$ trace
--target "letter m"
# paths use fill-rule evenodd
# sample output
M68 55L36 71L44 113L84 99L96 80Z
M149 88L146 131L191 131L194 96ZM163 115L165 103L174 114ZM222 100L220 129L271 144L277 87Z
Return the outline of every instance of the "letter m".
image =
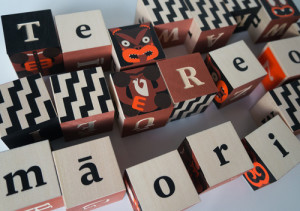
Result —
M159 39L160 41L166 43L170 41L168 40L175 41L179 40L178 28L173 28L169 34L169 30L165 29L167 30L163 30L163 31L159 37Z
M14 173L15 174L10 173L3 177L6 181L7 186L7 190L8 192L6 196L8 196L19 192L15 190L14 178L15 176L19 176L21 180L22 186L22 190L20 191L25 191L31 189L33 189L32 188L29 183L28 175L30 172L34 173L36 180L36 187L37 187L48 184L45 182L44 182L41 169L37 166L31 166L27 171L27 172L24 170L19 170Z

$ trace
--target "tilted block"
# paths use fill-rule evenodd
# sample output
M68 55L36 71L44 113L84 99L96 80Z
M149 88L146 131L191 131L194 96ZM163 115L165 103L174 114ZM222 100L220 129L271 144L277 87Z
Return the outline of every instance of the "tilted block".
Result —
M259 0L246 0L248 1L242 0L224 0L228 9L231 14L235 19L237 26L235 30L235 32L239 32L247 30L251 23L253 19L257 14L260 8L260 5Z
M296 6L292 0L277 1L269 0L260 0L261 7L256 16L253 20L248 29L249 34L253 41L254 42L265 42L280 39L291 25L297 21L300 17L300 14Z
M93 10L89 11L60 15L55 16L55 19L60 40L63 54L64 63L66 70L70 71L79 70L91 67L101 66L105 70L109 70L111 63L112 45L100 10Z
M154 29L151 23L143 23L139 24L121 27L109 29L109 31L113 45L113 50L112 55L114 62L115 67L113 68L117 71L128 69L140 66L144 66L155 62L165 58L165 55L162 48Z
M171 115L169 121L172 121L191 116L192 115L204 112L215 96L218 90L213 81L207 68L204 63L203 59L199 53L193 54L164 60L157 63L160 69L161 73L168 88L174 107Z
M278 86L295 79L300 77L300 71L299 73L300 63L300 38L298 35L297 37L289 38L281 40L270 42L266 45L262 53L258 58L260 62L264 67L267 73L267 75L262 82L266 90L271 90Z
M58 115L63 133L66 140L78 139L87 136L95 135L95 134L112 130L114 117L114 108L101 67L97 67L53 76L50 79L53 93Z
M40 74L37 74L0 85L0 132L1 138L8 148L14 148L46 139L51 140L58 138L62 136L61 130L56 112L50 99L48 91Z
M152 65L143 67L110 74L110 89L117 107L119 116L118 117L118 121L121 131L122 136L126 136L147 130L164 126L166 124L173 109L173 105L167 88L157 65Z
M136 14L135 19L135 23L151 22L163 47L169 47L177 45L183 44L186 38L190 26L192 21L192 17L188 9L183 0L165 0L161 1L153 0L138 0L137 3Z
M129 168L125 172L124 179L127 190L128 196L132 204L133 210L141 210L146 211L154 210L158 211L171 210L177 211L186 209L200 201L200 199L180 157L177 151L172 151L165 154Z
M40 210L54 210L63 207L64 204L55 168L49 143L47 140L39 142L15 149L6 151L0 153L0 188L0 198L1 210L33 211Z
M300 95L300 80L297 80L290 83L284 85L268 92L251 108L250 112L257 125L261 125L271 119L278 114L281 116L284 121L288 126L294 134L299 134L300 130L300 107L299 103Z
M300 143L298 139L292 133L279 116L277 116L248 135L243 141L248 152L251 158L254 165L254 168L244 174L244 177L249 184L253 190L259 189L269 184L278 180L282 177L295 166L300 162Z
M245 96L250 94L261 81L266 74L265 70L263 68L254 55L245 43L244 41L240 41L221 48L208 53L205 61L212 76L216 84L219 91L214 100L214 101L218 108L222 107L236 101Z
M204 191L209 190L233 179L254 167L234 128L230 121L222 124L195 134L188 136L179 147L178 150L181 156L199 194Z
M283 38L288 38L298 36L300 35L300 21L297 22L292 24L285 33L282 37Z
M52 14L51 10L38 11L8 15L1 16L2 19L3 31L5 39L7 53L19 78L39 73L43 75L57 74L63 71L63 60L59 41L57 36Z
M109 137L98 139L92 141L69 147L55 151L53 153L55 163L65 204L66 210L70 211L79 210L91 210L123 199L125 192L125 188L117 161Z
M236 27L236 22L233 17L228 10L223 0L208 0L204 1L200 0L185 0L186 4L188 7L194 19L193 20L189 30L188 35L185 41L185 45L188 52L196 52L205 53L212 50L216 49L225 45L231 36Z

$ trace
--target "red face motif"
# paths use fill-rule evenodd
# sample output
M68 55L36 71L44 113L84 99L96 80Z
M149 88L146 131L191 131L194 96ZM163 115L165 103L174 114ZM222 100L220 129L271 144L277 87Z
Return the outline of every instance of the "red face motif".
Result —
M275 16L282 17L289 17L294 15L295 11L293 7L288 3L288 0L267 0L268 3L270 7L272 12Z
M131 29L119 29L121 28L115 29L112 33L112 34L115 38L117 41L122 51L122 58L128 63L139 63L149 61L154 59L158 57L159 55L159 50L154 44L150 30L151 30L150 26L145 24L143 24L138 27Z

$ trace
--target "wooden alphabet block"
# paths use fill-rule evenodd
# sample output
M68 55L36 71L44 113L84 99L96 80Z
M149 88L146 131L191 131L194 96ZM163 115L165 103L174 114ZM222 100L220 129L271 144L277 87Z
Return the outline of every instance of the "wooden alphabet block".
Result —
M249 34L254 43L261 42L266 42L278 39L280 39L291 25L297 21L300 17L300 14L296 6L292 0L277 1L269 0L260 0L261 7L256 16L253 20L248 29Z
M110 84L110 89L117 107L119 116L118 121L121 131L122 136L127 136L147 130L164 126L167 122L173 109L172 101L164 81L156 64L148 66L132 69L121 72L112 73L109 78Z
M151 22L161 43L164 48L173 46L183 44L186 38L190 26L192 21L192 17L188 9L183 0L165 0L161 1L151 0L138 0L136 10L135 23L140 23Z
M65 140L71 140L93 135L112 130L114 118L114 108L106 82L101 67L97 67L53 76L50 79L51 84L58 115Z
M260 5L259 0L250 0L246 1L242 0L224 0L225 3L230 13L235 19L237 26L235 30L235 32L239 32L247 30L251 23L253 19L257 14L260 8Z
M2 20L3 31L5 39L7 53L19 78L39 73L43 75L57 74L63 71L63 60L59 41L57 36L52 14L50 10L39 11L7 15L1 16Z
M87 68L101 66L105 70L109 70L111 63L112 46L111 41L100 10L94 10L90 11L80 12L74 13L55 16L55 19L60 40L63 54L64 63L66 70L70 71L79 70Z
M253 90L261 81L266 74L266 73L261 65L248 47L243 40L238 42L234 43L208 53L205 61L212 76L216 84L219 91L214 100L217 107L220 108L231 103L236 101L245 96L250 94Z
M125 194L125 188L117 161L109 137L106 137L55 151L53 153L55 163L65 204L66 210L70 211L81 210L91 210L121 200Z
M56 112L50 99L48 91L40 74L37 74L0 85L0 132L1 138L9 149L25 145L46 139L51 140L58 138L62 136L61 130Z
M282 37L283 38L288 38L298 36L300 35L300 21L297 22L292 24L285 33Z
M179 147L178 150L197 190L200 193L225 183L235 178L245 172L253 168L253 165L234 128L230 121L187 137Z
M244 174L244 177L249 184L253 190L259 189L269 184L278 180L300 162L300 143L298 139L292 133L279 116L277 116L248 135L243 141L246 148L251 158L254 165L254 168Z
M185 41L185 45L189 53L196 52L205 53L212 50L219 48L225 45L229 39L236 27L236 23L233 17L228 10L223 0L208 0L204 1L200 0L184 0L191 13L193 17L193 20L189 30L188 35Z
M1 210L33 211L38 210L54 210L63 207L64 204L59 184L56 173L51 151L48 140L32 144L11 150L5 151L0 153L0 197Z
M151 210L160 211L171 210L175 211L183 210L201 201L181 159L177 151L175 150L132 167L126 169L124 179L130 201L134 210L141 210L146 211Z
M112 55L114 62L114 69L117 71L143 66L150 64L165 58L165 55L162 48L154 29L151 23L143 23L139 24L121 27L109 29L109 31L113 45L113 50Z
M299 73L300 63L300 37L298 36L296 37L290 38L271 42L267 43L262 53L258 58L260 62L264 67L268 75L262 80L262 82L266 90L271 90L278 86L295 79L300 77L300 71Z
M300 134L300 107L299 103L300 89L300 80L297 80L290 83L281 86L275 89L268 92L251 108L250 112L257 125L261 125L276 116L277 114L281 116L284 121L294 134Z
M174 107L171 115L169 121L172 121L184 118L196 114L204 112L215 96L218 90L213 81L207 68L204 63L203 59L199 53L197 53L164 60L157 63L160 69L161 73L168 88Z

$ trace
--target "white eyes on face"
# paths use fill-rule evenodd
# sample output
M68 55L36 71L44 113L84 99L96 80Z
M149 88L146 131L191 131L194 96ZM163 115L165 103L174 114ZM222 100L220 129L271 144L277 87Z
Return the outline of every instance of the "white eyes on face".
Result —
M121 41L121 44L125 47L129 47L130 46L130 42L126 40L122 40L124 41Z
M142 42L145 43L145 44L150 42L150 38L148 36L144 36L142 39Z

